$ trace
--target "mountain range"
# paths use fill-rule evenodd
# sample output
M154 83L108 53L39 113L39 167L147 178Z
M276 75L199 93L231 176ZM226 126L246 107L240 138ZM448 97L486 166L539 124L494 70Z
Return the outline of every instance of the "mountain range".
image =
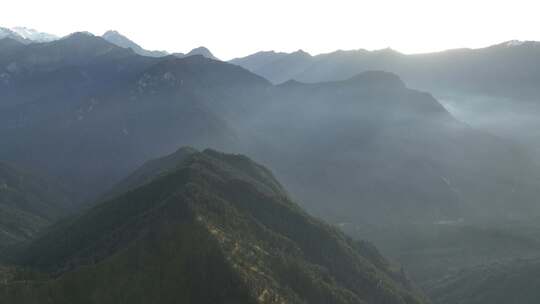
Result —
M459 106L474 102L474 96L486 96L490 106L480 107L486 117L494 114L494 100L502 99L535 117L538 43L513 41L481 49L454 50L431 54L405 55L389 49L377 51L342 51L314 56L302 51L291 53L262 52L227 62L217 60L204 46L186 54L149 51L113 30L99 37L84 31L57 39L29 29L0 29L0 270L0 302L13 303L373 303L403 304L426 303L425 292L435 304L503 302L534 303L540 233L537 198L540 179L539 161L518 139L465 123L448 103L432 96L460 95ZM517 130L534 138L534 128Z
M433 53L406 55L391 49L371 51L363 50L337 51L330 53L313 56L301 50L291 53L260 52L243 58L232 59L231 63L238 64L255 73L275 83L279 83L292 79L305 82L312 82L344 80L364 71L373 70L381 70L396 73L412 87L440 94L451 92L459 92L463 94L490 95L509 97L521 99L537 98L540 94L536 85L540 76L538 71L540 48L540 43L533 41L510 41L479 49L457 49Z
M144 49L140 46L125 36L116 31L109 30L101 36L106 40L120 47L132 49L136 53L143 56L156 57L161 57L168 56L169 53L162 51L149 51ZM211 59L218 60L207 48L203 47L198 47L185 54L181 53L177 53L171 54L180 58L196 55L201 55L207 58Z
M513 40L478 49L457 49L425 54L403 54L391 49L371 51L361 49L357 50L339 51L313 56L301 50L293 53L259 52L243 58L234 59L229 62L242 66L274 83L282 83L292 79L302 82L313 83L324 81L341 81L363 72L373 70L382 70L397 74L409 87L432 93L456 118L479 130L516 143L522 146L536 163L540 163L540 145L538 140L540 123L537 118L540 114L540 93L537 84L540 80L539 67L540 43L535 41L521 41Z
M0 39L9 38L24 44L50 42L61 39L61 38L55 35L37 31L37 30L24 27L16 27L10 28L0 27ZM102 35L101 37L113 44L123 48L131 49L136 53L142 56L157 57L162 57L170 55L165 51L150 51L143 48L139 45L117 31L113 30L109 30ZM218 60L207 48L201 46L193 49L186 54L180 53L176 53L172 54L180 58L195 55L201 55L211 59Z
M26 163L32 168L52 175L69 184L85 200L109 187L147 159L172 152L179 146L211 147L253 155L272 167L300 201L310 202L309 210L334 221L371 221L384 224L395 220L393 216L399 214L400 220L432 222L447 219L484 217L483 209L489 206L491 215L514 217L525 216L537 207L531 203L538 184L536 165L516 145L476 130L456 120L429 94L409 89L398 76L385 72L367 72L343 81L308 84L291 81L277 86L238 66L197 56L182 58L171 56L155 58L138 55L131 50L118 47L99 37L78 33L50 43L24 45L9 39L0 40L0 77L4 80L0 96L0 133L7 144L0 152L0 157L8 161ZM389 207L401 213L387 213Z
M18 41L24 43L37 43L50 42L59 39L57 36L32 29L24 27L16 27L10 28L0 27L0 39L6 38L10 38Z

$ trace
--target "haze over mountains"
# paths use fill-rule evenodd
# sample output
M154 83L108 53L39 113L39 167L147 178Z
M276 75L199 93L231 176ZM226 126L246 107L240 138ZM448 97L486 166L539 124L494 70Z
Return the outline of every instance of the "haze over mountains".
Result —
M510 134L463 120L446 100L444 105L431 95L460 97L453 102L462 109L477 96L488 96L488 102L506 99L520 111L536 101L539 47L536 43L506 43L479 50L458 50L422 55L405 55L392 51L343 51L315 56L302 51L291 53L262 52L229 62L218 61L207 48L200 47L184 55L149 51L113 30L100 37L81 31L53 41L36 41L38 36L3 29L0 39L0 256L0 302L37 303L45 298L54 303L81 303L90 298L96 303L175 303L182 300L188 303L426 303L417 283L435 303L488 303L499 296L487 290L490 286L515 286L503 280L508 269L496 264L517 265L513 259L526 259L534 270L540 241L538 191L540 184L540 168L531 147ZM404 265L405 269L384 258L369 242L355 240L305 213L302 209L344 229L354 239L372 239L385 255ZM492 280L463 288L484 272L493 272ZM520 266L514 272L519 282L535 274ZM522 304L534 303L535 293L524 294ZM470 300L471 292L486 295ZM254 158L271 170L238 153Z
M487 202L493 212L515 216L529 213L538 180L534 164L512 144L474 130L454 119L437 101L427 94L408 89L396 75L371 71L341 82L306 85L293 82L274 87L264 79L237 66L193 56L184 59L143 57L94 36L80 33L51 43L12 47L13 41L3 41L4 49L10 49L2 58L4 84L1 98L10 102L2 104L3 137L10 144L0 152L4 159L26 163L59 177L79 189L92 193L102 191L145 160L173 150L180 145L207 146L248 153L270 164L301 200L312 201L311 211L335 216L335 220L357 220L360 214L377 221L391 219L380 202L396 203L396 208L428 221L480 216ZM328 199L334 201L331 213L326 206ZM412 169L416 179L406 178ZM486 193L498 193L496 200ZM512 212L504 205L512 202ZM312 185L327 185L323 189Z
M266 78L275 83L280 83L292 79L304 82L334 81L346 79L364 71L381 70L396 73L412 88L428 91L436 96L443 105L459 119L477 128L512 141L518 142L529 150L536 162L540 162L540 146L538 142L540 124L537 118L540 113L539 69L540 43L533 41L521 41L514 40L479 49L457 49L433 53L409 55L403 54L391 49L373 51L361 50L339 51L314 56L302 51L291 53L260 52L247 57L235 59L230 61Z
M540 43L532 41L510 41L480 49L459 49L425 54L405 55L391 49L372 51L363 50L339 51L313 56L301 50L291 53L260 52L244 58L232 59L232 63L238 64L257 74L275 83L279 83L292 79L305 82L312 82L344 80L364 71L373 70L382 70L398 74L406 83L415 88L433 91L447 91L521 98L539 97L540 91L535 84L540 75L537 68Z

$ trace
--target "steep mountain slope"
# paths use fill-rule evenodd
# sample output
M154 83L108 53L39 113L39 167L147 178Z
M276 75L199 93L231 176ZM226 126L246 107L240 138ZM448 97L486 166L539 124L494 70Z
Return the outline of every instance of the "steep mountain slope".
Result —
M127 48L131 49L136 53L143 56L159 57L168 56L167 52L161 51L150 51L142 48L142 47L123 35L116 31L109 30L102 35L103 38L111 43L123 48Z
M4 273L8 281L0 285L0 300L9 302L34 303L46 301L57 303L292 303L423 303L422 298L416 294L403 274L392 270L374 247L364 242L354 242L332 227L309 216L291 201L281 186L267 169L240 155L225 154L211 150L200 153L194 151L186 158L186 150L180 150L180 156L169 156L165 163L173 159L185 159L168 171L136 188L99 205L34 242L18 259L24 266L51 271L56 275L23 273L8 269Z
M18 169L13 166L0 162L0 250L4 250L6 246L29 239L61 217L65 215L74 208L70 203L64 191L57 185L42 178Z
M198 151L191 147L184 147L167 156L148 161L117 184L105 194L102 200L109 199L128 191L143 185L148 182L177 168L177 166L181 166L185 161L187 159L194 154L198 153Z

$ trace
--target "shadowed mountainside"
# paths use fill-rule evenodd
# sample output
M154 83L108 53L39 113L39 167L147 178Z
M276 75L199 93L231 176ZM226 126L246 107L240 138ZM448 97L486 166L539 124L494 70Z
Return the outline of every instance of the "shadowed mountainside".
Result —
M62 223L18 253L15 260L28 268L24 271L13 268L5 269L3 274L7 281L0 285L0 299L7 302L34 303L45 301L60 303L145 303L152 301L167 303L362 303L414 304L424 302L403 274L393 269L370 243L353 241L334 228L308 215L289 199L283 188L270 171L244 156L225 154L212 150L198 152L192 149L180 149L178 154L148 163L136 172L125 183L135 182L130 190L100 204L72 220ZM140 174L148 176L140 186Z

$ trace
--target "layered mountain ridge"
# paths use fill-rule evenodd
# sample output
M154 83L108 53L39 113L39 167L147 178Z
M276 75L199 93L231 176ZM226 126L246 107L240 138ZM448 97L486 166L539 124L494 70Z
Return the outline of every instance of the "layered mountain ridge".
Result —
M146 160L174 151L178 146L191 145L200 148L211 147L253 155L272 166L298 199L311 204L307 209L337 222L367 220L383 223L395 220L384 210L390 206L404 212L409 220L435 221L456 219L462 217L481 217L486 206L497 212L498 216L523 216L535 208L531 202L538 180L534 164L513 144L476 130L456 120L429 94L409 89L399 77L391 73L372 71L341 81L306 84L294 82L276 86L238 66L197 56L178 58L171 56L156 58L141 56L130 50L118 47L102 38L80 33L51 43L24 45L2 40L0 51L6 54L0 61L1 76L7 80L1 92L0 133L8 145L0 151L2 159L28 163L30 167L52 174L71 184L85 200L110 186ZM508 214L510 201L519 208ZM495 199L486 193L498 193ZM408 177L414 171L415 178Z
M522 105L535 120L532 104L537 95L535 58L539 55L537 42L511 41L483 49L462 49L431 54L405 55L390 49L375 51L340 51L315 57L301 50L291 53L262 52L226 63L215 59L207 48L198 48L187 55L150 52L113 30L102 37L81 31L50 42L31 41L33 32L0 31L0 258L0 302L15 303L283 303L425 303L404 270L384 259L374 246L364 241L353 241L334 228L306 214L293 200L310 212L337 225L359 239L370 238L387 254L401 263L436 303L483 303L517 301L534 304L539 238L537 199L540 171L530 153L514 142L515 137L499 137L458 120L447 100L443 105L429 93L411 88L431 89L438 96L447 89L473 103L472 94L508 99L512 106ZM282 186L268 169L239 154L225 154L214 149L252 156L273 169ZM67 186L70 198L57 183L38 177L44 175ZM492 103L480 109L488 116L494 115ZM509 112L499 118L518 123ZM535 140L535 128L526 128L526 134ZM59 220L75 209L79 215ZM32 169L32 175L12 164Z
M522 99L537 98L540 94L534 84L540 78L537 71L540 43L532 41L509 41L479 49L458 49L433 53L406 55L390 49L371 51L363 50L337 51L330 53L313 56L303 52L283 53L261 52L242 58L232 59L231 63L238 64L276 83L280 83L292 79L307 82L314 82L344 80L364 71L373 70L383 70L397 74L412 87L442 94L452 92L459 92L463 94L490 95Z

